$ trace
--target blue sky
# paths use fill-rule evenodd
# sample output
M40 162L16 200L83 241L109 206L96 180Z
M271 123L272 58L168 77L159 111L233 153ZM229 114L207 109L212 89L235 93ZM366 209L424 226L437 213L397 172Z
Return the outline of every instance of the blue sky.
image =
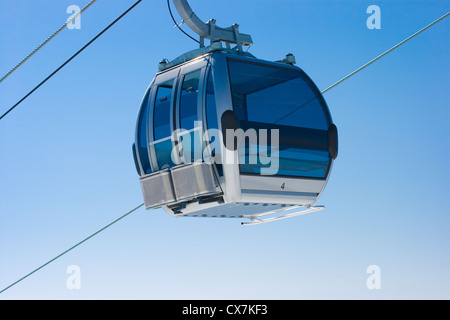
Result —
M2 299L450 299L450 203L449 199L450 161L450 20L446 19L324 95L339 131L339 154L328 184L318 203L327 206L323 212L246 228L234 219L173 218L161 210L147 211L142 208L0 295ZM196 47L195 43L173 27L165 1L145 0L123 19L0 122L0 290L143 202L140 188L131 153L137 110L145 90L157 71L157 63L164 58L172 59ZM219 26L225 27L237 22L242 32L251 34L255 43L249 51L261 59L278 60L293 52L299 66L323 89L449 11L450 1L346 1L190 0L193 10L204 20L215 18ZM132 0L99 0L81 17L81 30L65 30L0 85L0 112L4 112L132 4ZM0 0L0 73L4 74L68 19L67 6L74 4L83 7L88 1L68 0ZM381 30L368 30L366 8L373 3L381 8ZM80 266L82 288L70 290L66 285L68 266ZM381 288L370 290L366 285L369 265L379 265Z

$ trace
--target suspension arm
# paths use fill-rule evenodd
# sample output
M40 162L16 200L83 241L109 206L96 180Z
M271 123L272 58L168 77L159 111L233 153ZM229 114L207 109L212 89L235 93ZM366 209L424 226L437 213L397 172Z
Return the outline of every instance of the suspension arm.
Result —
M239 33L239 26L236 24L228 28L221 28L215 25L215 20L212 19L205 23L195 14L186 0L173 0L173 2L184 23L185 23L196 33L203 39L208 39L212 42L217 41L223 41L229 43L236 44L239 46L248 46L253 44L251 36L246 34Z

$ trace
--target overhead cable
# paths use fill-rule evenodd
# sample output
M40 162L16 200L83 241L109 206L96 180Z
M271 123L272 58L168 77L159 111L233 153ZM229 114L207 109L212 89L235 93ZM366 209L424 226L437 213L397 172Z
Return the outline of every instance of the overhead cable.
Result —
M68 249L48 261L24 276L0 291L0 294L4 292L15 285L24 280L33 274L64 255L82 244L96 235L103 231L132 213L140 208L145 204L143 202L142 204L129 211L104 227L100 229L84 239Z
M428 29L439 22L448 17L450 13L449 12L444 15L423 28L402 41L391 48L365 64L341 79L322 91L322 95L323 94L335 87L349 78L353 76L370 65L388 54L407 42Z
M0 79L0 83L4 80L20 67L23 64L48 43L68 25L74 21L76 19L83 13L93 4L98 0L91 0L88 4L77 13L68 19L66 23L65 23L57 30L31 52L7 73Z
M167 0L168 9L171 17L174 23L175 23L174 27L178 28L181 32L194 41L200 44L200 41L197 40L191 36L180 27L180 25L183 23L178 24L175 19L172 13L169 0Z
M138 4L143 0L138 0L129 8L110 24L104 29L79 50L67 60L46 78L30 91L21 99L4 113L0 116L0 120L1 120L21 103L52 77L65 66L83 51L96 40L104 33L122 18L129 12Z

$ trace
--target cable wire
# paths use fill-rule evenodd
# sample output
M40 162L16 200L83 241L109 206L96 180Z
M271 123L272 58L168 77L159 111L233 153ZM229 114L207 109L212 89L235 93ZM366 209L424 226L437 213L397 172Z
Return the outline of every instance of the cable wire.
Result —
M57 30L43 42L31 52L24 58L14 67L0 79L0 83L13 73L15 71L23 64L48 43L68 25L84 12L93 4L98 0L92 0L83 8L79 12L69 19Z
M21 99L1 116L0 115L0 120L1 120L21 103L52 77L66 65L83 51L109 29L129 12L143 0L138 0L129 8L104 29L79 50L67 60L53 72L29 92Z
M107 225L76 244L34 270L13 283L1 290L0 294L4 292L15 285L24 280L33 274L59 258L82 244L93 237L129 215L140 208L145 204L143 203L131 210ZM80 53L103 34L105 32L123 17L143 0L139 0L130 7L109 25L98 34L82 48L51 74L17 103L4 114L0 118L1 119L5 116L30 95L49 79Z
M450 13L449 12L444 15L423 28L412 35L391 48L370 61L346 76L322 91L322 95L323 94L335 87L349 78L356 74L370 65L383 57L399 47L415 37L431 27L447 17Z
M323 94L335 87L356 74L370 65L388 54L407 42L437 23L441 21L447 17L450 13L446 13L446 14L439 18L434 21L428 25L407 38L370 61L357 69L338 81L322 91L320 92ZM275 121L274 123L277 123L282 120L294 113L298 110L316 99L316 97L314 97L294 109Z
M71 247L60 254L56 256L40 266L18 280L6 287L0 291L0 294L4 292L20 282L24 280L33 274L46 266L64 255L82 244L93 237L111 226L124 218L134 212L140 208L145 204L143 203L129 211L123 215L102 228L92 234L76 244Z
M167 0L167 3L170 15L174 23L175 23L175 27L176 27L183 33L188 37L194 41L200 44L200 41L197 40L184 31L179 25L176 21L172 13L169 0Z

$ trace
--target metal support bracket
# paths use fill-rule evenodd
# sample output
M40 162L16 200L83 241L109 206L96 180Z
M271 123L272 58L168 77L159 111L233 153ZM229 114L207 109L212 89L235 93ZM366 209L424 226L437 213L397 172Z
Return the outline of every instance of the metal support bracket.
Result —
M290 206L279 209L266 212L258 215L248 216L243 217L249 218L252 222L242 222L241 225L253 225L265 223L274 221L293 217L322 210L326 207L322 206L306 206L307 209L300 211L279 216L263 219L259 219L259 217L279 213L285 211L297 209L305 206Z
M236 44L240 51L242 51L242 46L249 46L253 44L253 41L250 35L239 33L238 25L236 24L228 28L221 28L215 25L215 20L212 19L205 23L195 14L186 0L173 0L173 2L184 23L188 25L192 30L200 36L200 46L204 45L203 42L204 39L209 39L212 43L216 41L226 42L228 48L229 44Z

